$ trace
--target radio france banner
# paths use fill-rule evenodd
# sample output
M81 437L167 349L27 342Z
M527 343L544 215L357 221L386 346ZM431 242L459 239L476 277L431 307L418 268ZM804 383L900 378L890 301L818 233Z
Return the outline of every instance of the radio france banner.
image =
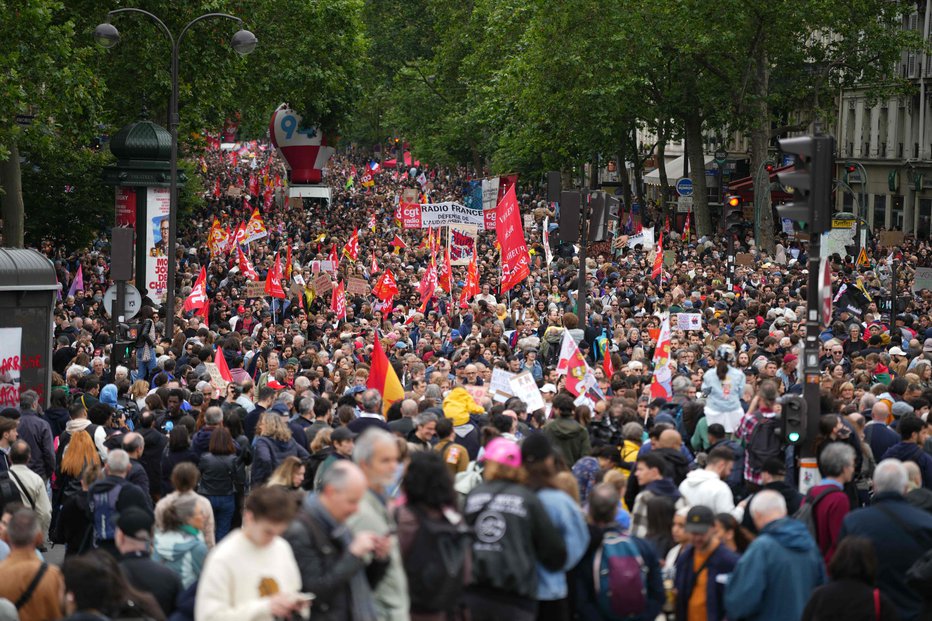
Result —
M642 232L629 236L627 242L627 247L633 249L638 245L641 245L645 249L653 248L654 244L654 227L642 228Z
M160 304L165 302L167 287L168 258L167 253L169 228L170 190L166 188L148 187L147 191L146 210L146 235L145 286L149 297L155 302Z
M478 227L474 225L456 224L449 226L449 244L451 265L469 265L475 254L476 240Z
M450 201L446 202L415 205L411 204L402 204L403 229L419 229L446 226L453 224L470 224L479 227L483 226L483 212L474 210L456 202Z

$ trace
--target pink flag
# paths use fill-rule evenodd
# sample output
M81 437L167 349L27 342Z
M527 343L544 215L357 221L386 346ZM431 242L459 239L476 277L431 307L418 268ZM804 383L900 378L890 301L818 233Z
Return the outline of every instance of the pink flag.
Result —
M78 290L83 291L85 290L83 279L83 266L79 264L77 272L73 280L69 289L68 296L73 298Z

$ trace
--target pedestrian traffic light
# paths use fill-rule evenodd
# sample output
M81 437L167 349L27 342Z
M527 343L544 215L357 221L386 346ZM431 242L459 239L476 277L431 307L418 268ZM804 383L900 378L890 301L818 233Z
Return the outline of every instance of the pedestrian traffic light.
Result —
M796 161L794 170L777 173L778 180L785 188L793 188L794 202L776 206L780 217L809 224L811 233L818 234L828 231L831 227L831 195L833 183L834 153L834 137L824 136L805 136L778 140L781 150L785 153L794 154Z
M785 442L790 445L797 445L802 443L806 439L807 423L807 407L806 402L801 395L793 394L786 394L778 400L781 405L782 417L782 429Z
M744 223L744 219L741 207L741 201L739 196L735 195L729 195L724 198L723 213L723 225L724 233L729 236L740 234L740 230Z
M119 341L119 340L114 343L111 353L111 357L114 363L118 365L127 364L132 358L135 341Z
M768 162L765 164L765 168L768 174L772 173L775 170L775 166L772 162Z

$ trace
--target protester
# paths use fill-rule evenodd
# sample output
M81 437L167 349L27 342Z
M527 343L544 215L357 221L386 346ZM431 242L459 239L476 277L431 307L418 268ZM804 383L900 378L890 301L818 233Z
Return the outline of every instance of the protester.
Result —
M151 558L149 552L153 539L154 516L144 510L131 507L121 513L117 521L117 526L115 543L120 554L119 565L127 580L133 587L154 597L166 617L170 616L175 609L177 600L183 589L181 579L176 572Z
M115 619L128 618L145 618L162 621L166 618L155 599L150 595L131 586L112 556L101 551L93 551L86 554L67 559L63 567L65 603L69 619L76 621L90 621L94 619L109 618Z
M204 512L194 496L187 495L174 498L161 514L161 528L156 532L153 544L153 559L158 561L178 575L184 588L188 588L198 580L208 549L202 533L206 519Z
M64 588L63 578L59 568L44 561L37 557L36 548L43 543L44 538L35 512L27 508L19 508L13 512L6 526L6 540L11 549L10 555L0 563L0 597L5 598L14 603L21 621L43 621L62 618L61 598Z
M676 563L676 615L678 619L719 621L726 618L724 597L726 584L718 576L728 576L733 571L739 556L726 547L719 539L714 528L715 515L708 506L697 505L690 508L686 518L684 528L690 542L680 555Z

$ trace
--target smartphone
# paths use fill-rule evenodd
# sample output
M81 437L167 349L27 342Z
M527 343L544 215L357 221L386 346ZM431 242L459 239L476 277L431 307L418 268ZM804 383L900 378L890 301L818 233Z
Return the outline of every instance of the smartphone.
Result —
M303 602L310 603L316 599L316 595L309 593L298 593L297 596L298 599Z

